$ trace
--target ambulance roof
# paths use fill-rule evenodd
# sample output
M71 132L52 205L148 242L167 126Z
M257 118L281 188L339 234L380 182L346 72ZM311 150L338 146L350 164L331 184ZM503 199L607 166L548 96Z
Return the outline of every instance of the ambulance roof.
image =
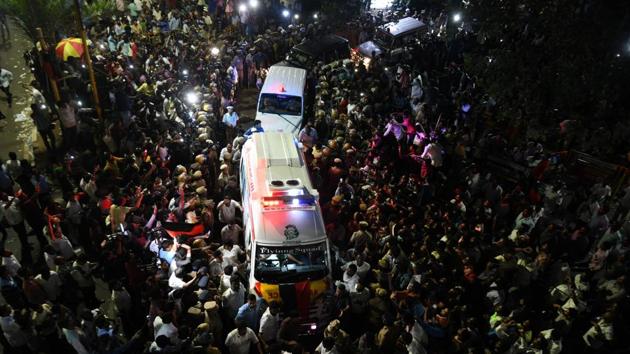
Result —
M245 144L242 159L244 166L244 171L247 175L247 186L241 186L248 189L246 205L251 208L249 225L252 229L252 238L258 243L277 246L294 244L309 243L326 239L326 233L321 211L318 202L318 193L312 186L309 175L298 144L293 135L289 133L267 132L253 135ZM264 199L282 198L283 202L276 206L263 205Z
M248 144L245 159L248 159L254 180L251 187L255 189L250 195L256 199L287 193L300 194L309 194L317 196L317 192L313 189L307 169L295 137L291 133L266 132L259 134L254 134Z
M265 81L261 90L261 94L265 94L268 93L302 97L306 81L306 70L294 67L276 64L270 67Z

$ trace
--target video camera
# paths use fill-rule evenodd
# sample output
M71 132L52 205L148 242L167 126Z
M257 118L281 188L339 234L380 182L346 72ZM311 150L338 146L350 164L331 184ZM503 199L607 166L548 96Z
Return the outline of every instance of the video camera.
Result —
M123 225L120 225L120 227L121 231L119 232L112 233L105 236L106 240L109 242L113 242L120 238L122 236L129 237L129 232L126 230L125 230Z

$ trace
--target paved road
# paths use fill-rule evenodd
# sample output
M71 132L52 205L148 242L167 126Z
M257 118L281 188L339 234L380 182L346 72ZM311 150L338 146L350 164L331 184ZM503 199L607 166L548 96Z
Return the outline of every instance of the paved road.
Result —
M28 67L24 64L23 55L24 51L32 47L30 40L11 20L10 25L11 39L5 43L0 43L0 67L13 72L14 78L10 88L14 96L13 106L9 108L4 94L0 92L0 110L8 117L5 121L0 123L0 159L4 160L8 159L8 152L13 151L17 153L19 158L33 159L33 146L38 138L31 119L28 113L22 113L26 107L30 113L30 94L29 83L33 78Z
M258 100L258 90L255 88L247 88L242 90L239 96L238 102L236 106L236 110L239 115L241 128L245 130L249 128L252 124L256 114L256 108Z
M0 122L0 159L6 160L10 151L16 152L19 158L33 159L33 146L37 138L33 124L29 116L20 116L25 108L30 106L30 90L27 89L32 77L30 70L25 64L23 58L23 52L32 46L27 36L12 23L10 27L11 37L9 42L0 44L0 67L13 72L14 78L11 88L14 98L12 107L9 109L5 94L0 93L0 110L7 116L6 120ZM21 260L21 246L16 234L12 230L8 230L8 235L4 247L15 254L17 258ZM36 259L40 253L38 242L34 236L29 236L29 242L36 248L31 254ZM0 353L3 353L3 349L0 345ZM0 295L0 303L4 302Z

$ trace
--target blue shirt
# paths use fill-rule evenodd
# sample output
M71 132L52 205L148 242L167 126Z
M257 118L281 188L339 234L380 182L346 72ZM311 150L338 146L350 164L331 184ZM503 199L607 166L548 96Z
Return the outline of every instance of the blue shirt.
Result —
M161 249L159 252L159 258L163 260L168 264L170 265L175 256L176 252L171 251L171 252L164 250Z
M255 125L248 129L243 135L244 137L248 138L255 133L263 133L264 131L264 129L259 125Z
M239 308L235 319L244 321L247 326L256 332L258 332L260 324L260 319L262 316L263 311L262 306L262 300L258 300L255 307L251 308L249 303L246 303Z
M4 170L0 165L0 188L5 189L6 189L10 188L12 183L10 178L8 174L4 171Z

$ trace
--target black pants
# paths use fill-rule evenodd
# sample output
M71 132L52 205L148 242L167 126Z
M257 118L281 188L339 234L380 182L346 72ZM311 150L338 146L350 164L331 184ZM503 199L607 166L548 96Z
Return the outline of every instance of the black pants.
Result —
M28 244L27 233L26 228L24 222L22 222L11 226L13 229L17 234L21 244L22 250L22 259L31 259L31 255L30 253L31 247L29 243Z
M48 152L54 152L56 148L56 139L52 129L47 129L49 130L38 130L39 133L42 138L43 141Z
M1 87L0 85L0 90L6 94L8 102L9 107L11 107L12 103L12 97L13 97L10 91L10 86L5 87Z
M74 127L66 128L62 128L63 142L64 148L66 151L71 149L74 148L76 142L77 136L77 128L75 125Z

